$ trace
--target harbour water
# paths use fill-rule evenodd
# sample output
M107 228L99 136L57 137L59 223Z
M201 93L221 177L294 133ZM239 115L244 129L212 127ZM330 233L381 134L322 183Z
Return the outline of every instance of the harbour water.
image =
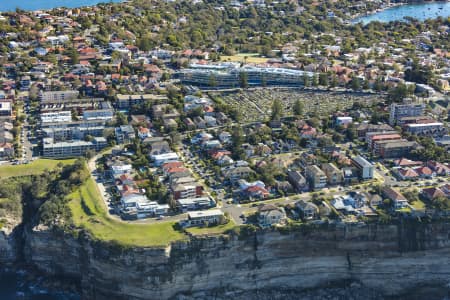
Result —
M91 6L100 3L119 2L122 0L22 0L14 1L0 0L0 11L13 11L18 8L25 10L29 10L50 9L60 7L66 7L71 8L85 6Z
M354 23L362 22L364 24L374 21L386 22L395 21L402 21L406 17L411 17L422 21L428 19L436 18L440 16L445 18L450 16L450 1L440 1L436 2L417 3L398 6L394 7L372 14L365 16L360 17L354 20Z

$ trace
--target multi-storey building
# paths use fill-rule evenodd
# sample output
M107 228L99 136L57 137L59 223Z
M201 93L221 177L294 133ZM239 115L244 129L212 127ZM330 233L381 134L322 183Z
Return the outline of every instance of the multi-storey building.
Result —
M79 91L73 90L69 90L67 91L41 91L39 94L39 100L45 102L53 101L54 102L62 102L66 101L70 99L74 99L78 98L79 94Z
M323 188L326 186L327 182L327 178L324 172L316 165L311 165L306 167L305 172L306 177L310 185L311 189L318 189Z
M374 175L374 167L372 164L362 157L358 155L358 156L352 158L352 164L358 169L360 176L360 178L364 180L368 179L372 179Z
M332 163L326 163L322 165L322 169L326 175L328 184L333 185L341 184L343 180L343 172Z
M411 99L406 101L403 101L405 102L401 104L395 103L391 104L390 109L390 114L389 123L392 125L396 125L398 120L405 117L410 117L419 116L423 115L425 107L425 104L419 103L412 103Z

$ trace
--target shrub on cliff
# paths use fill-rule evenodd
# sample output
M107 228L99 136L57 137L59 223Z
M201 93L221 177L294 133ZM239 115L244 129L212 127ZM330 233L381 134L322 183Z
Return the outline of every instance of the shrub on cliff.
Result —
M254 225L250 224L245 225L237 226L233 228L226 232L227 233L236 235L241 240L243 240L255 234L258 229L259 228Z

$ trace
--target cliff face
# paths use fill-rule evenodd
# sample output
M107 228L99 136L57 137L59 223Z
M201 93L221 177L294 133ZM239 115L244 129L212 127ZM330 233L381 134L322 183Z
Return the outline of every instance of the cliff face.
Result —
M398 295L419 286L444 286L450 283L450 224L441 224L421 225L377 225L351 226L313 230L283 234L276 231L251 234L245 237L231 236L193 238L189 242L175 243L166 248L154 249L137 248L124 250L93 242L87 236L74 237L45 230L37 229L26 233L26 253L31 263L47 274L69 276L81 283L84 299L157 299L180 298L216 298L257 299L272 298L274 291L296 291L324 286L337 282L359 282L366 287L387 295Z

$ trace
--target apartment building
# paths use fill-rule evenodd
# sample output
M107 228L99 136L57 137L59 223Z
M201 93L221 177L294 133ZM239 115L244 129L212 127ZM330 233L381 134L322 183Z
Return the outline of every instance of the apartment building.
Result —
M306 178L308 181L311 188L312 189L318 189L326 187L327 183L327 177L325 173L316 165L311 165L306 167L305 172Z
M403 157L409 154L411 150L415 149L418 145L417 143L413 141L402 140L400 141L389 141L379 146L379 155L383 158L398 158Z
M105 138L101 137L93 138L93 141L76 141L54 142L53 138L48 138L44 139L43 144L43 157L71 157L82 156L86 154L86 152L90 150L99 151L107 146L107 142Z
M70 90L66 91L41 91L39 94L38 99L43 102L48 102L61 103L65 101L78 98L79 94L79 91L73 90Z
M357 168L359 172L360 178L364 180L371 179L374 177L374 166L369 162L361 156L357 156L352 158L352 164Z
M326 164L322 164L322 169L325 174L327 178L327 181L329 185L337 185L342 183L343 181L343 172L332 163L324 163Z
M405 117L409 117L420 116L424 114L425 104L419 103L413 103L411 99L404 100L403 104L395 103L391 104L390 109L390 116L389 121L390 125L396 125L398 120Z

